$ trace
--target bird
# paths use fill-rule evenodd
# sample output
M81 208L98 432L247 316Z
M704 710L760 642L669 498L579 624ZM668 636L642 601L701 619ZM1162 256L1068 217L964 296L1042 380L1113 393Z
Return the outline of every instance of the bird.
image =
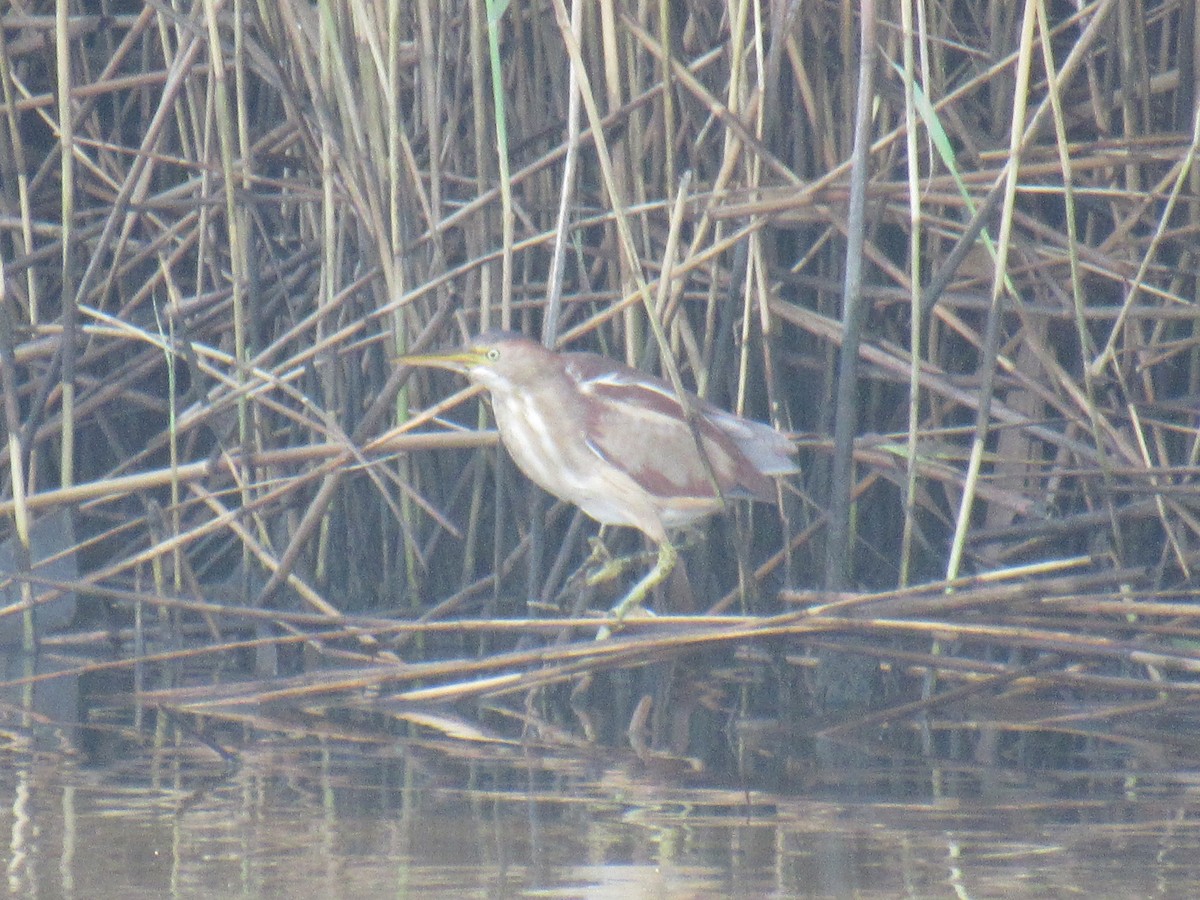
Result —
M617 623L642 606L651 591L671 573L679 555L668 534L722 510L728 497L775 503L779 494L774 479L799 472L794 441L773 427L730 413L685 390L683 403L670 383L596 353L554 350L512 331L488 330L455 350L398 357L399 364L447 369L460 373L489 393L499 438L521 473L549 493L576 506L602 525L636 528L658 547L654 565L611 610L610 615Z

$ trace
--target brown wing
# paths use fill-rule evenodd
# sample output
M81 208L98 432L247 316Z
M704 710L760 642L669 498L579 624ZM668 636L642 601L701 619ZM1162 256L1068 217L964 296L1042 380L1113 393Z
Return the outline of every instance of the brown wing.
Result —
M657 497L677 499L711 499L716 497L708 472L697 450L695 439L671 386L654 377L594 354L567 354L566 369L588 400L588 427L591 449ZM688 393L698 414L696 424L718 484L725 495L771 500L776 492L768 474L783 474L796 469L788 458L792 443L771 428L726 413ZM765 444L768 450L758 450L757 444ZM756 447L752 454L745 445Z

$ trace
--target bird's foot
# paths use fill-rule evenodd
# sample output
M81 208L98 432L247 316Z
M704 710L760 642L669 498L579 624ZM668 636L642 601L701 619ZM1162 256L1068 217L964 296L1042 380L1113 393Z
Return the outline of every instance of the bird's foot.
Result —
M612 559L611 555L599 537L588 538L591 550L589 555L572 573L567 579L559 598L560 602L569 595L580 595L595 584L608 579L604 578L597 578L597 573L603 571L610 563ZM575 612L582 612L582 604Z
M585 586L592 587L615 580L631 569L643 565L652 557L644 553L638 553L614 558L599 538L594 537L589 540L591 547L591 553L581 566Z
M590 550L589 556L584 561L579 570L584 574L585 583L590 586L604 579L600 574L606 572L615 560L601 538L596 535L588 539Z
M603 640L611 636L614 629L619 628L623 622L637 611L647 612L642 605L653 589L667 577L675 565L678 555L674 547L667 541L659 545L656 565L610 610L610 620L598 630L596 640Z

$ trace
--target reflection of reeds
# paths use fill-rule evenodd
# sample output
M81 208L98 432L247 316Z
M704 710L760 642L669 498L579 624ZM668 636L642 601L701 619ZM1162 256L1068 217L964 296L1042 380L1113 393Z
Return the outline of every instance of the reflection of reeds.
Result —
M299 641L332 656L382 653L388 629L347 615L427 622L403 642L403 658L487 656L507 665L517 637L497 622L606 604L570 590L592 529L572 509L549 505L491 451L486 415L454 379L393 370L395 353L449 344L486 325L512 326L662 370L665 346L687 383L719 403L803 433L804 478L785 486L781 513L742 510L714 524L661 609L777 614L780 588L823 585L831 491L853 492L853 583L876 592L931 579L1080 556L1099 579L1090 613L1048 623L1042 608L987 605L965 611L918 626L829 625L841 649L953 677L992 651L1053 658L1079 692L1111 679L1187 684L1145 656L1159 642L1186 660L1194 638L1181 607L1140 606L1142 598L1190 584L1200 532L1191 488L1196 462L1196 117L1188 4L1165 0L1130 18L1099 2L1073 20L1020 22L1015 4L977 2L905 47L898 23L880 20L863 237L865 318L856 414L853 484L830 487L835 395L858 61L857 23L826 3L774 20L754 4L672 6L673 22L634 4L514 4L490 19L486 5L284 3L248 7L238 24L214 3L197 19L149 5L135 15L54 20L48 1L1 13L0 258L5 264L0 329L7 463L0 510L19 534L32 511L70 508L77 517L83 585L124 612L148 603L190 648L221 648L231 628L241 641ZM235 572L242 604L278 629L249 637L230 606L199 613L153 597L202 597ZM619 653L623 664L655 658L661 640L709 641L731 622L680 640L674 618ZM571 671L602 667L618 650L580 646ZM1066 648L1031 639L1061 626L1079 639ZM352 639L317 638L310 614ZM1132 618L1112 614L1115 591Z

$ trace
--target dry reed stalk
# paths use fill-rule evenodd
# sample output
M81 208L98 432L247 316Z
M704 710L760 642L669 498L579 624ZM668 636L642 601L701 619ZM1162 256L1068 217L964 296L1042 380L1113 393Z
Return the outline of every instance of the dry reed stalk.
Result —
M396 352L456 341L490 322L586 346L665 373L718 402L809 435L855 416L837 487L847 505L846 584L879 592L926 583L904 621L824 619L821 627L705 624L709 635L649 639L608 659L598 647L511 682L525 688L595 667L644 663L707 642L852 639L846 652L963 678L950 660L937 669L938 635L970 671L994 675L993 696L1030 683L1104 690L1138 679L1185 694L1193 633L1184 609L1199 554L1195 14L1184 0L1097 1L1066 13L1038 4L967 3L962 17L928 17L926 4L878 4L877 65L864 70L856 5L206 3L189 13L148 5L134 16L70 17L68 4L32 1L0 11L0 255L7 341L0 342L6 409L1 511L17 527L32 510L69 507L78 512L83 582L100 593L163 585L162 607L187 631L198 612L164 598L205 591L221 567L247 577L244 607L275 614L280 640L357 655L378 624L351 624L351 612L423 623L402 646L407 655L487 652L500 667L530 602L602 606L603 598L561 596L590 534L580 518L546 506L491 449L487 413L450 381L393 371ZM713 528L688 565L697 607L771 618L782 589L818 585L828 549L832 443L804 441L805 476L784 488L782 509ZM1039 606L1025 595L988 601L962 587L935 603L947 574L988 573L1043 560L1086 557L1098 594ZM844 344L847 249L861 239L862 344ZM858 356L860 388L836 400L843 347ZM1028 659L994 671L979 647ZM331 630L287 618L304 607L322 616ZM905 717L937 710L946 697L903 707ZM862 198L862 226L848 227L850 196ZM1118 577L1133 619L1114 613ZM856 135L862 186L849 183ZM218 630L238 618L207 610ZM1039 669L1036 654L1053 654L1058 668Z

